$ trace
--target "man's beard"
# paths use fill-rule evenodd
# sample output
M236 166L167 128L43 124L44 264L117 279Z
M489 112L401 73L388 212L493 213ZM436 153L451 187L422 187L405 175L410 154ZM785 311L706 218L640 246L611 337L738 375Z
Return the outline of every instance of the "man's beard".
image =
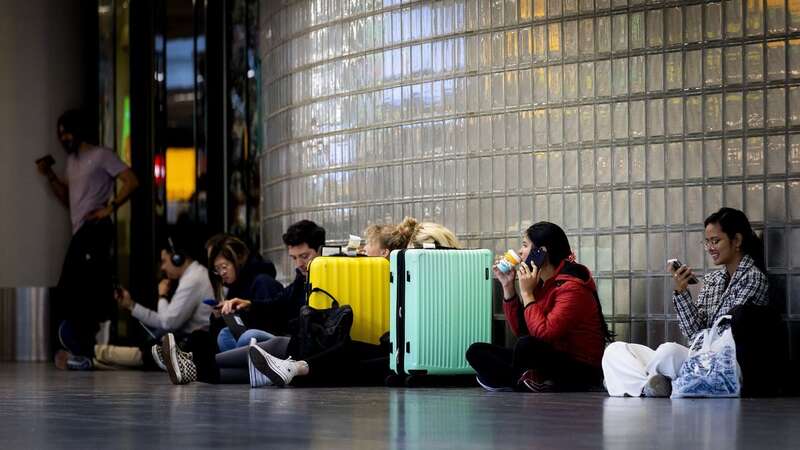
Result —
M80 145L77 140L73 139L71 140L61 141L61 144L65 151L69 154L73 154L77 152L80 147Z

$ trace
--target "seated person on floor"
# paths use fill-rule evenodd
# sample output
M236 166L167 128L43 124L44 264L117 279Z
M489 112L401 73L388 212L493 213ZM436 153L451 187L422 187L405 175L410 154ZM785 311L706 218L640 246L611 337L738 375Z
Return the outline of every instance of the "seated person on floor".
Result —
M184 249L189 246L174 246L171 237L161 251L161 269L165 276L158 285L157 309L153 310L135 302L126 289L120 288L116 295L121 309L130 311L133 318L140 321L154 337L140 347L127 347L111 345L95 345L95 359L85 369L94 366L116 368L131 368L140 367L147 368L164 367L158 352L159 347L154 345L157 336L172 332L180 336L186 336L195 331L208 329L211 308L202 301L214 296L206 268L195 260ZM57 365L74 368L70 355L62 351L56 359ZM172 284L177 284L171 299L167 298Z
M781 362L785 356L782 348L785 341L780 335L781 323L779 314L768 306L768 279L766 273L762 241L754 232L747 217L741 210L723 207L705 220L705 239L702 244L715 264L724 267L705 275L697 300L693 299L688 289L690 282L696 285L697 279L689 266L682 265L677 269L667 264L674 283L672 300L678 315L681 332L691 342L698 333L712 326L720 316L732 314L731 328L736 345L737 359L742 371L742 396L777 394ZM673 342L662 343L655 351L643 345L617 342L607 347L602 361L606 387L610 396L625 396L668 397L672 391L671 381L676 377L689 352L688 348Z
M305 288L309 264L314 259L325 242L325 229L311 221L302 220L289 227L282 238L295 267L295 279L291 284L274 292L271 284L264 290L264 294L257 294L259 301L243 298L244 292L253 285L243 281L234 282L226 294L229 299L223 305L220 312L224 314L239 313L248 328L267 332L275 336L287 334L289 321L297 317L301 306L306 303ZM237 382L237 370L233 370L231 377L220 376L215 357L218 352L216 338L208 333L194 332L191 337L188 350L192 350L193 358L177 347L174 337L169 334L164 337L162 348L166 351L167 365L171 381L176 384L185 384L198 379L208 382ZM227 253L212 248L209 254L210 264L217 267L218 297L225 279L221 276L228 276L232 267L232 262L239 259L236 251ZM216 244L224 247L224 239ZM236 285L240 286L243 291L238 291Z
M503 308L506 319L515 335L519 338L513 349L485 343L475 343L467 350L466 359L476 371L478 383L488 391L515 391L532 392L579 391L602 386L601 359L605 345L612 337L603 316L594 280L589 270L583 265L576 263L567 237L561 227L548 222L538 222L525 231L519 255L522 261L516 269L512 268L505 273L496 265L493 272L503 288L504 297ZM519 278L519 296L515 289L515 278Z
M261 255L255 252L251 253L247 245L236 237L226 236L209 249L209 263L213 268L211 279L219 308L225 299L246 299L253 302L262 303L276 302L283 290L283 286L264 271L265 263ZM263 321L258 321L244 313L240 325L247 330L237 337L229 327L223 327L217 335L218 352L222 352L247 345L252 337L261 343L274 335L266 330L274 327ZM281 322L280 311L275 309L276 321ZM223 299L223 286L227 292ZM231 311L223 311L224 314L231 314Z

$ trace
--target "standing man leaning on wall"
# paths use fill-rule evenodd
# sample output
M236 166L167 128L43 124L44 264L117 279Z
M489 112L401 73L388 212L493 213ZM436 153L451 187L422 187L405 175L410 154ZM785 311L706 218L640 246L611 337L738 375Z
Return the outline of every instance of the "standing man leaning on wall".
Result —
M77 368L84 364L90 364L94 354L95 337L101 322L109 319L116 305L113 298L112 269L110 249L115 231L111 219L113 212L127 201L139 183L132 170L110 149L90 144L87 140L89 127L86 117L79 110L70 110L61 115L57 123L57 136L67 155L65 178L61 178L52 170L53 159L48 157L37 160L38 171L47 177L48 182L56 197L69 209L73 233L64 262L53 305L55 314L61 321L58 332L59 342L71 354L66 361L57 361L57 365ZM113 199L111 195L117 178L122 182L121 188Z

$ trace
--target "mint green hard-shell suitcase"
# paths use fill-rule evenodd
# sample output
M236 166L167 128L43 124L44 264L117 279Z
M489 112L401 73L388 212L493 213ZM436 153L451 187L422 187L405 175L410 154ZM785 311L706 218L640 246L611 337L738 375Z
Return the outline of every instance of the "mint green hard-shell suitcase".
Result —
M466 250L436 249L405 249L392 251L390 258L391 282L390 301L390 340L393 348L389 366L398 376L415 375L461 375L475 373L465 359L466 349L475 342L491 342L492 287L491 272L494 254L488 249Z

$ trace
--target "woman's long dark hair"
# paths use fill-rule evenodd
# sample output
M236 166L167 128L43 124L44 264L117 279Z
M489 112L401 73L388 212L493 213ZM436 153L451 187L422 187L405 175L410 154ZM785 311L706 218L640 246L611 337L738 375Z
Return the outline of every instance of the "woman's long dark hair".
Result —
M585 266L573 262L572 257L573 253L570 246L569 241L564 231L558 225L548 222L543 221L534 224L527 229L525 233L527 237L535 247L546 247L549 262L556 268L564 261L564 266L561 273L568 274L585 281L589 279L591 275ZM615 334L610 330L602 312L602 307L596 288L593 292L597 305L598 312L601 324L601 330L606 344L614 341Z
M707 217L704 223L706 227L710 224L717 224L732 242L738 232L742 237L741 251L752 258L756 267L766 274L763 241L753 230L747 217L742 211L732 208L724 207Z
M208 259L209 276L214 292L215 297L218 302L223 300L222 278L214 272L214 262L219 255L233 263L237 278L236 282L241 282L243 277L242 270L249 257L250 251L246 244L241 240L233 236L228 235L212 238L207 244L211 244Z

